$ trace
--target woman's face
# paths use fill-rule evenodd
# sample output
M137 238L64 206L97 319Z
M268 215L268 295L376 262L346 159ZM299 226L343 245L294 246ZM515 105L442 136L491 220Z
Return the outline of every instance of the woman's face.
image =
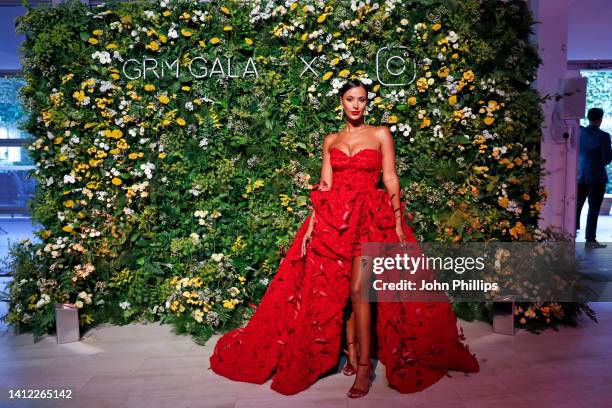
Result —
M345 115L353 120L357 119L361 117L366 107L368 99L367 98L367 91L361 86L352 88L345 92L341 100L342 106L344 110Z

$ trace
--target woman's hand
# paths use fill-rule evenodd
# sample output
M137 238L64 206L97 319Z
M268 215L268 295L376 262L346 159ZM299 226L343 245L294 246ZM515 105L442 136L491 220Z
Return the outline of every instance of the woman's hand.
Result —
M306 252L306 248L307 246L310 242L312 238L312 228L308 228L303 237L301 248L301 257L305 256Z

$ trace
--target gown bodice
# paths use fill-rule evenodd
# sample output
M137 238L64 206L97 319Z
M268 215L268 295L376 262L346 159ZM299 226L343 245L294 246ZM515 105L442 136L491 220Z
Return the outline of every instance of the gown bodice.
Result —
M331 148L329 151L332 170L332 190L342 190L346 189L357 190L367 190L376 189L382 166L382 153L378 150L370 148L363 149L352 155L348 155L343 151L337 148Z

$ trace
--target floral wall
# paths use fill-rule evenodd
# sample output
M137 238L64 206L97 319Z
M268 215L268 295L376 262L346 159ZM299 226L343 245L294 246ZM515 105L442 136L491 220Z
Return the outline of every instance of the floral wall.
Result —
M389 127L394 137L398 171L417 238L424 241L525 241L543 239L545 232L537 230L538 215L546 194L539 188L540 98L531 86L540 60L528 37L533 23L523 1L425 0L375 2L290 0L286 2L229 2L145 1L88 8L77 1L50 8L34 8L18 21L18 30L25 34L23 97L32 116L26 126L32 137L29 149L38 167L33 175L40 182L32 214L45 227L37 233L43 243L22 242L13 249L16 277L11 288L10 323L39 335L54 328L54 302L76 303L83 328L102 322L125 323L138 320L167 320L204 342L215 331L243 324L261 299L299 225L309 213L308 191L319 179L322 139L343 126L337 90L349 78L360 78L371 86L366 123ZM570 305L524 305L516 321L552 324L576 313ZM462 318L490 318L486 304L457 304L456 309Z

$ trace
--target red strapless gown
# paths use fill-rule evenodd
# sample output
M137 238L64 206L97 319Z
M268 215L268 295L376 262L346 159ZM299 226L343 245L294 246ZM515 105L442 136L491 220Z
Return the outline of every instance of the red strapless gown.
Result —
M382 169L382 154L376 149L364 149L351 157L335 147L329 152L334 176L329 191L314 190L309 194L315 210L316 222L306 256L301 257L301 244L311 216L303 222L254 314L246 326L224 334L217 343L210 361L213 371L232 380L262 384L272 377L271 389L290 396L308 388L321 376L338 366L341 349L341 337L344 324L343 310L350 298L349 287L353 257L359 254L361 242L398 242L393 211L387 191L376 187ZM373 353L386 368L386 376L390 386L403 393L419 391L435 383L449 370L479 372L479 364L467 346L459 342L465 338L458 334L455 315L449 302L377 302L376 320L372 320L379 347ZM413 233L402 218L407 242L416 242ZM401 199L402 217L405 203Z

